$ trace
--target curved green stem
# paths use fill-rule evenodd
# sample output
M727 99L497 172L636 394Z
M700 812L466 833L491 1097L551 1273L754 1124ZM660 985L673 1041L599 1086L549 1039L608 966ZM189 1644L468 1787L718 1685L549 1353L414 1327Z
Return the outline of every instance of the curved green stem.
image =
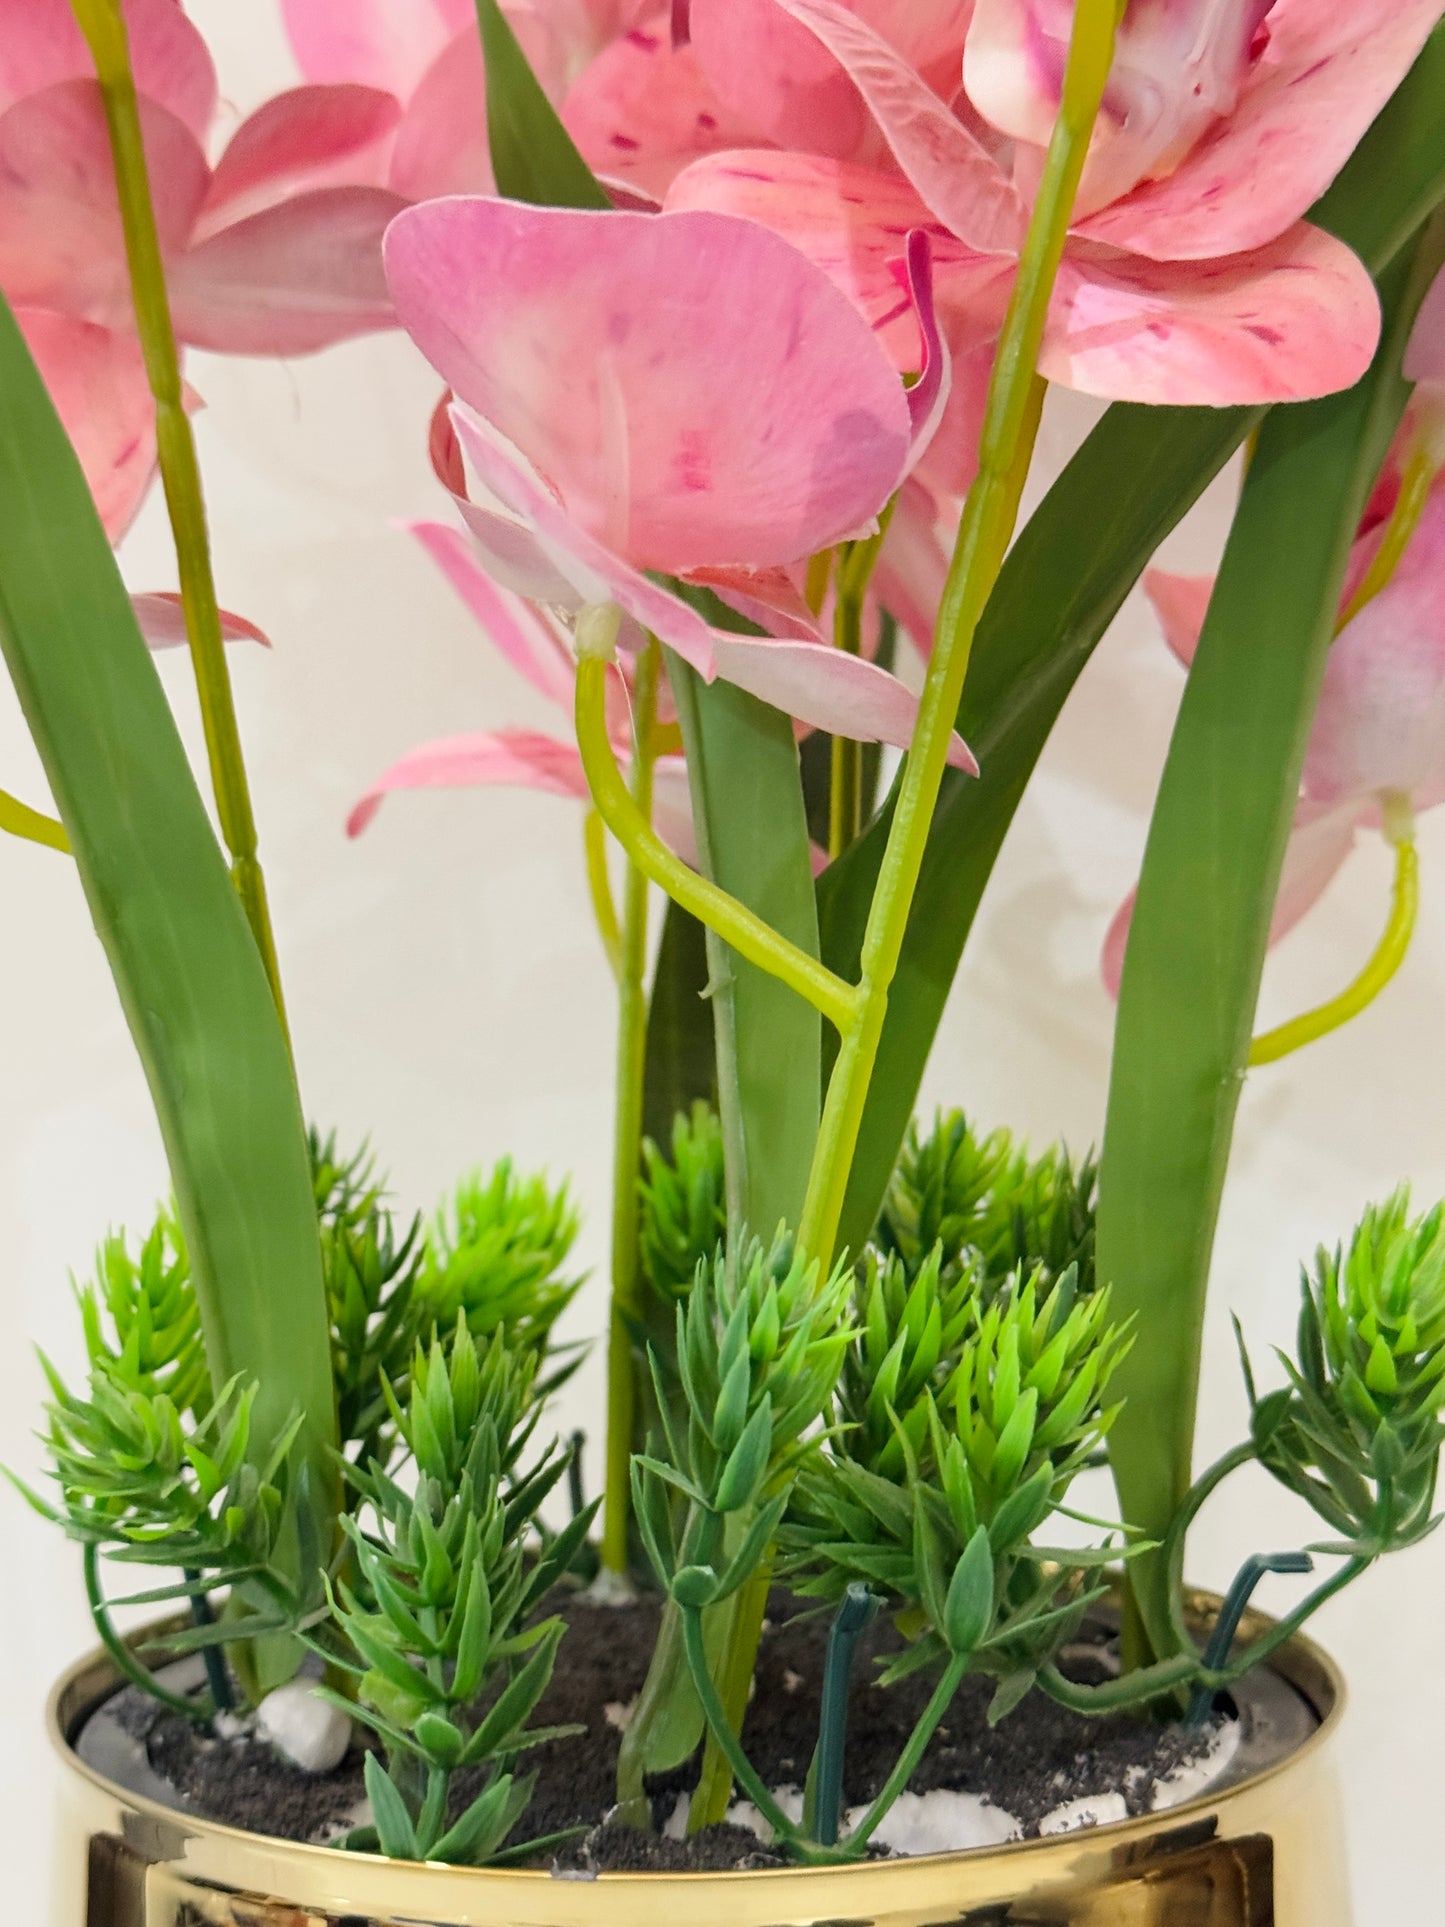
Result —
M864 938L857 1018L845 1033L831 1078L799 1235L801 1246L826 1267L831 1259L891 988L898 965L978 624L1010 540L1040 414L1044 389L1035 371L1045 323L1080 176L1112 59L1120 0L1077 0L1061 103L990 381L977 475L969 491L943 597L935 642Z
M219 820L231 860L231 874L261 954L283 1026L286 1022L275 948L216 595L199 466L185 399L149 180L126 27L118 0L72 0L73 12L90 48L99 82L110 139L139 340L156 412L157 455L177 553L181 594Z
M615 980L621 985L623 970L623 948L622 935L607 870L606 857L606 827L598 811L594 808L587 812L584 823L584 844L589 894L602 946Z
M131 1684L172 1711L193 1722L204 1723L210 1719L213 1709L204 1703L184 1699L169 1692L136 1659L114 1628L100 1578L99 1549L94 1543L87 1543L83 1552L84 1575L87 1597L95 1627L103 1645L119 1671Z
M70 842L64 827L57 819L33 809L5 791L0 790L0 831L56 850L64 854L71 854Z
M601 1558L605 1570L622 1577L627 1573L631 1457L636 1397L633 1331L638 1313L639 1257L638 1179L641 1165L647 1020L645 977L647 956L648 878L638 866L628 864L619 948L619 999L611 1257L611 1296L608 1338L606 1472ZM650 828L654 764L653 736L660 665L660 645L651 640L639 659L634 688L634 748L630 802L639 819Z
M1347 988L1325 1003L1253 1039L1248 1061L1252 1067L1274 1062L1343 1026L1367 1008L1391 981L1406 956L1417 921L1419 901L1418 856L1412 837L1406 833L1395 841L1396 864L1390 914L1385 931L1366 966Z
M720 1698L709 1673L700 1610L684 1606L681 1610L684 1646L689 1669L709 1729L728 1760L732 1774L780 1839L790 1842L798 1838L798 1829L788 1820L747 1758L727 1718Z
M773 1556L770 1550L738 1595L720 1674L719 1704L724 1725L729 1732L742 1731L772 1578ZM732 1758L710 1727L700 1779L689 1806L689 1833L723 1821L729 1802L734 1771Z
M1100 1715L1148 1704L1191 1684L1200 1677L1200 1662L1191 1654L1182 1654L1092 1686L1068 1680L1053 1663L1041 1668L1038 1678L1040 1687L1059 1704L1086 1715Z
M907 1786L939 1724L947 1711L967 1671L971 1656L954 1654L917 1723L905 1748L884 1785L857 1826L849 1833L845 1845L856 1854L866 1845L894 1803Z
M584 768L595 807L637 870L660 885L673 900L724 939L740 955L788 984L842 1032L851 1025L858 994L855 989L771 928L739 902L692 870L668 849L641 814L624 781L607 734L605 706L606 658L583 652L579 659L576 684L576 734Z
M1378 547L1360 583L1342 611L1338 626L1341 631L1391 580L1419 523L1439 469L1427 448L1418 447L1407 460L1397 497Z
M1225 1453L1196 1480L1173 1517L1164 1545L1165 1588L1172 1640L1182 1655L1194 1655L1196 1651L1193 1636L1185 1621L1183 1607L1183 1568L1188 1530L1210 1496L1234 1472L1258 1457L1253 1441L1246 1441Z

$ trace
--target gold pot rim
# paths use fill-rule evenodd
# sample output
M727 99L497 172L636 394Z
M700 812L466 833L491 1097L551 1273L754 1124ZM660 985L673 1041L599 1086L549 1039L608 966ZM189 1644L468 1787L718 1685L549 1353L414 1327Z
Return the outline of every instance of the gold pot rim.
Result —
M1313 1706L1319 1722L1314 1731L1288 1754L1227 1787L1208 1789L1168 1810L1096 1825L1079 1834L1021 1840L921 1855L811 1867L786 1866L719 1871L604 1872L567 1881L544 1869L458 1867L438 1862L407 1862L309 1842L294 1842L232 1826L131 1791L80 1760L68 1736L123 1680L110 1654L99 1645L63 1672L48 1696L45 1718L48 1739L64 1770L126 1809L165 1828L182 1829L189 1840L264 1853L269 1865L321 1872L327 1867L403 1877L412 1896L455 1894L458 1884L499 1883L513 1894L574 1884L581 1888L634 1886L655 1893L663 1883L711 1891L721 1883L762 1884L808 1880L891 1880L955 1864L996 1865L1082 1838L1108 1851L1157 1833L1165 1819L1173 1829L1293 1771L1332 1741L1343 1719L1346 1705L1345 1679L1329 1653L1299 1631L1264 1662ZM1185 1596L1188 1615L1208 1628L1221 1604L1218 1594L1191 1588ZM1252 1641L1276 1623L1271 1616L1250 1608L1240 1622L1239 1637ZM161 1624L138 1629L132 1639L158 1634Z

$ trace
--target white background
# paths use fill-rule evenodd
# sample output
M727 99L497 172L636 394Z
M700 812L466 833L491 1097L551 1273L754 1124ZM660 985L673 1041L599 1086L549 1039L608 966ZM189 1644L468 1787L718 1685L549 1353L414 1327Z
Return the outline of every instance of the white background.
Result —
M548 727L553 719L504 666L395 519L447 513L422 450L436 381L398 336L287 366L194 359L189 372L209 404L198 423L223 600L267 629L275 650L234 649L234 672L308 1111L352 1140L370 1132L405 1205L430 1205L456 1172L504 1153L571 1178L588 1218L581 1256L594 1274L572 1317L577 1333L595 1333L603 1316L613 1008L610 983L585 907L578 810L561 800L496 791L393 799L358 844L341 831L349 804L391 759L422 737L508 723ZM1134 597L1073 697L1009 839L939 1037L923 1104L966 1101L980 1119L1085 1146L1102 1125L1113 1013L1098 982L1097 953L1110 913L1134 876L1180 682L1144 603ZM81 1356L68 1282L110 1226L144 1223L167 1181L143 1081L73 874L54 853L11 841L0 849L4 934L0 1126L0 1462L32 1475L41 1380L32 1345L74 1370ZM1424 915L1416 946L1382 1003L1348 1031L1248 1081L1220 1235L1207 1343L1199 1451L1210 1457L1241 1435L1243 1407L1227 1317L1238 1310L1258 1354L1290 1337L1299 1258L1345 1231L1363 1203L1407 1175L1426 1199L1445 1191L1445 1120L1440 1073L1445 1032L1445 820L1423 824ZM1360 1927L1437 1917L1438 1729L1445 1713L1440 1634L1445 1536L1368 1577L1315 1623L1352 1683L1344 1762ZM0 1491L0 1812L12 1919L43 1918L53 1769L40 1727L49 1679L91 1642L75 1550ZM1262 1017L1273 1022L1338 988L1369 952L1385 915L1389 863L1373 846L1359 852L1326 900L1270 962ZM248 107L291 76L273 9L194 0L234 108ZM1311 1536L1309 1523L1262 1480L1207 1516L1194 1541L1194 1577L1221 1586L1245 1553ZM1175 565L1205 568L1216 559L1233 491L1226 477L1168 546ZM39 804L44 784L9 690L0 691L0 783ZM154 500L123 554L132 587L173 586L166 534ZM1069 400L1049 412L1039 473L1053 470L1092 414ZM599 1355L569 1389L565 1422L599 1430ZM164 672L193 746L198 741L185 663L173 657Z

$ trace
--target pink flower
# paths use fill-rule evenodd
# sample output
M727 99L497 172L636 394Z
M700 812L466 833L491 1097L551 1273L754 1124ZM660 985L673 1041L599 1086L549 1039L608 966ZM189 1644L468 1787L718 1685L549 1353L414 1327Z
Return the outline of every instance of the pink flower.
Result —
M1040 366L1049 379L1099 395L1140 401L1221 405L1302 398L1352 384L1369 362L1378 334L1378 304L1365 270L1347 248L1302 220L1413 60L1440 11L1433 0L1129 0L1117 63L1054 298ZM900 237L919 225L935 233L940 321L957 358L996 334L1057 99L1072 8L1065 0L979 0L976 8L923 9L895 0L691 0L692 44L704 73L728 108L752 113L779 146L702 158L673 181L666 206L743 212L776 228L827 269L881 329L899 315ZM951 20L949 44L912 52L920 22ZM955 385L956 408L975 390L966 377ZM954 465L966 480L967 452L958 446ZM895 352L917 352L895 333Z
M1445 481L1443 477L1431 490L1415 532L1387 585L1345 626L1332 646L1305 759L1301 790L1271 927L1271 944L1292 929L1319 898L1354 846L1360 829L1383 827L1385 806L1403 799L1415 814L1445 802ZM1172 650L1186 666L1193 658L1212 588L1212 578L1175 576L1155 571L1144 580ZM1378 493L1355 544L1344 601L1359 584L1379 543L1400 475L1395 470ZM1132 894L1113 920L1104 948L1103 975L1111 994L1117 994L1133 901Z
M477 550L493 579L529 601L574 618L589 608L616 607L628 651L650 631L709 680L719 674L811 727L865 740L908 741L916 705L902 685L871 662L833 649L816 636L788 570L820 550L870 530L936 422L947 388L926 292L926 243L910 251L924 329L934 345L923 381L907 392L863 320L820 271L766 229L724 216L565 212L485 199L458 199L414 208L396 219L386 239L387 272L400 319L458 398L450 420L486 501L466 497L457 460L441 461ZM770 628L761 640L720 630L660 577L710 588ZM961 742L954 760L971 766Z
M389 97L361 87L302 88L276 98L241 126L214 169L205 152L217 101L216 78L204 42L175 0L128 0L126 8L148 161L178 337L194 345L241 353L299 354L392 322L380 261L380 237L401 202L374 182L375 162L396 115ZM153 411L135 338L126 261L104 115L87 48L65 0L0 0L0 280L79 452L109 534L122 534L145 491L154 463Z

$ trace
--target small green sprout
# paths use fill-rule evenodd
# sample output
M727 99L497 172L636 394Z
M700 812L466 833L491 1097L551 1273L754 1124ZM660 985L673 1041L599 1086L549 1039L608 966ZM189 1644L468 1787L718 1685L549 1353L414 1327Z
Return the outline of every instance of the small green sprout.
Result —
M553 1325L580 1288L581 1279L561 1276L576 1237L579 1223L565 1186L552 1188L544 1177L520 1177L509 1159L502 1159L485 1180L477 1173L463 1180L429 1227L417 1289L428 1325L449 1334L461 1313L473 1338L484 1338L505 1326L513 1344L539 1357L546 1351Z
M649 1138L643 1145L644 1172L639 1181L640 1222L639 1235L641 1271L654 1292L665 1302L681 1298L691 1289L700 1263L711 1263L727 1235L722 1135L719 1121L709 1106L698 1100L688 1114L678 1114L673 1123L669 1155Z

